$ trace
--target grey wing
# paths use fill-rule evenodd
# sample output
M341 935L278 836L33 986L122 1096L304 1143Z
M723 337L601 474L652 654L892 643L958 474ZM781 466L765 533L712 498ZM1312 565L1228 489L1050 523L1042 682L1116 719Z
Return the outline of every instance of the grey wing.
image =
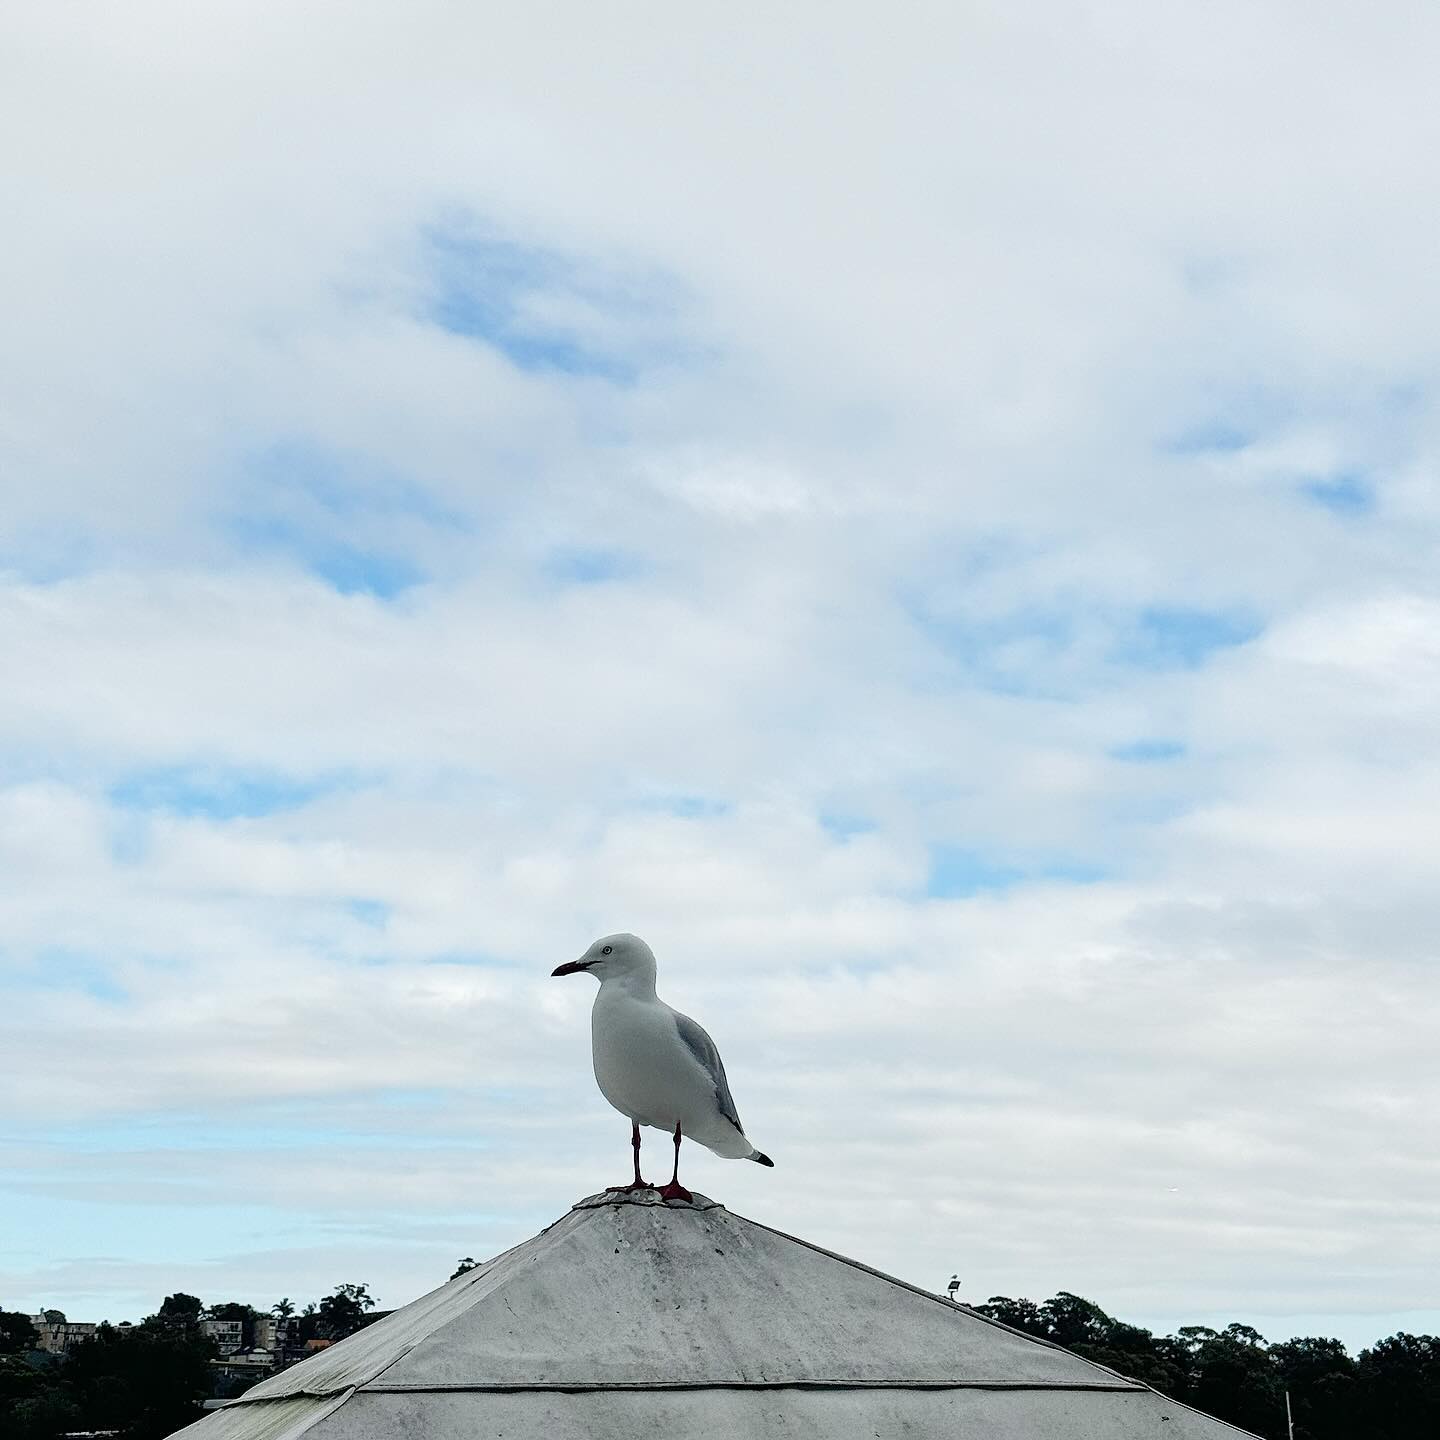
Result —
M743 1127L738 1115L718 1049L706 1031L691 1018L678 1012L674 1012L679 1034L684 1043L714 1082L716 1097L720 1111L743 1134Z

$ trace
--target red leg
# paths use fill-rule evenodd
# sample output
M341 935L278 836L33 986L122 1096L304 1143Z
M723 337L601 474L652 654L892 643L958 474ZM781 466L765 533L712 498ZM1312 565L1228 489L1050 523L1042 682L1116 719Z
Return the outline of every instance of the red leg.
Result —
M631 1144L633 1153L634 1179L632 1183L610 1188L614 1190L624 1192L655 1188L643 1180L640 1173L639 1158L641 1142L638 1124L632 1122L632 1131Z
M673 1137L675 1157L671 1181L661 1188L658 1192L663 1199L678 1199L693 1203L693 1195L678 1182L678 1159L682 1135L680 1125L677 1121Z

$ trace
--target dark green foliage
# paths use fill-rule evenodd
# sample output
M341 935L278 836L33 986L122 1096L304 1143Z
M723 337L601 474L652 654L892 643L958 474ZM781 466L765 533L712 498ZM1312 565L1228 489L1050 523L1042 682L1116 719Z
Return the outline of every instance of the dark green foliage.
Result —
M27 1315L21 1312L0 1310L0 1354L14 1353L37 1348L40 1335Z
M1341 1341L1322 1338L1298 1338L1270 1346L1270 1354L1278 1368L1283 1386L1289 1389L1297 1440L1342 1440L1361 1431L1358 1421L1357 1362L1349 1355Z
M988 1304L975 1307L978 1311L1023 1331L1065 1346L1086 1358L1175 1395L1183 1384L1183 1353L1170 1338L1157 1341L1149 1332L1114 1319L1092 1302L1063 1291L1040 1305L1028 1300L993 1296Z
M1271 1358L1264 1337L1249 1327L1233 1323L1218 1333L1203 1327L1186 1327L1180 1332L1192 1342L1191 1368L1192 1388L1189 1399L1197 1408L1263 1435L1284 1436L1284 1387L1278 1370Z
M1205 1326L1184 1326L1173 1336L1160 1337L1110 1317L1095 1304L1065 1291L1043 1303L1000 1296L973 1308L986 1316L1067 1348L1208 1413L1272 1440L1286 1440L1285 1391L1290 1391L1295 1440L1408 1440L1417 1435L1440 1435L1440 1338L1398 1334L1353 1358L1338 1340L1308 1336L1270 1345L1253 1327L1233 1323L1220 1332Z
M1000 1296L974 1308L980 1313L1065 1348L1270 1440L1285 1440L1284 1392L1290 1391L1296 1440L1402 1440L1440 1434L1440 1338L1399 1333L1352 1357L1338 1340L1308 1336L1271 1344L1251 1327L1234 1323L1221 1330L1189 1325L1163 1337L1116 1319L1085 1298L1062 1291L1043 1303ZM242 1301L206 1307L197 1297L176 1292L137 1327L102 1326L93 1339L74 1343L63 1358L34 1352L35 1329L23 1313L0 1311L0 1435L6 1440L52 1440L70 1430L117 1429L125 1440L159 1440L196 1418L205 1397L238 1393L259 1377L225 1378L211 1365L217 1350L199 1327L204 1315L253 1323L257 1312ZM300 1313L300 1338L341 1339L380 1317L366 1285L347 1283ZM295 1313L288 1298L272 1307L277 1314ZM474 1264L466 1257L457 1275Z
M0 1416L4 1421L5 1440L53 1440L66 1433L81 1428L82 1421L80 1409L62 1388L48 1387L17 1401L7 1410L0 1407Z
M316 1315L318 1337L334 1341L344 1338L366 1325L366 1311L373 1309L375 1304L365 1284L341 1284L334 1293L320 1300Z
M204 1309L203 1302L197 1297L180 1292L165 1297L156 1315L146 1317L142 1324L153 1329L159 1329L176 1337L197 1336Z
M255 1323L260 1313L253 1307L243 1302L227 1302L210 1306L207 1312L207 1318L224 1321L238 1321L242 1323L241 1348L249 1348L255 1344Z
M41 1371L16 1354L0 1355L0 1416L6 1413L5 1407L35 1395L45 1386Z
M1361 1352L1355 1371L1359 1401L1356 1412L1366 1420L1367 1432L1378 1438L1440 1434L1440 1337L1411 1335L1402 1332L1379 1342L1373 1347Z
M215 1351L209 1341L153 1317L150 1322L123 1330L103 1324L93 1338L73 1343L62 1360L47 1359L33 1366L16 1356L0 1356L0 1432L9 1440L49 1440L71 1430L118 1429L125 1440L159 1440L199 1417L201 1403L211 1392L210 1360Z
M246 1343L251 1343L259 1312L243 1301L222 1302L207 1308L199 1297L180 1292L167 1296L156 1313L134 1326L101 1325L94 1338L73 1343L62 1357L42 1354L33 1349L39 1337L26 1314L0 1310L0 1436L5 1440L51 1440L71 1430L118 1430L123 1440L160 1440L199 1417L203 1400L215 1396L229 1398L259 1381L260 1375L227 1376L214 1365L218 1348L200 1327L205 1318L242 1321ZM340 1339L380 1317L365 1284L343 1284L319 1303L303 1307L300 1338ZM288 1296L273 1307L274 1314L289 1317L296 1311ZM62 1312L52 1311L46 1318L63 1321Z

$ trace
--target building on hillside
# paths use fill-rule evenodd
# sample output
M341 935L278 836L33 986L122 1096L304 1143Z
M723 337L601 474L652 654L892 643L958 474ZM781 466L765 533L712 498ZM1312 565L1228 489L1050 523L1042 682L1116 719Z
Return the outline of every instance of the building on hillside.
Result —
M28 1317L39 1335L38 1349L53 1354L62 1355L77 1341L93 1337L99 1327L97 1322L51 1321L42 1313Z
M1245 1433L1176 1402L1132 1379L809 1243L737 1216L698 1194L692 1203L662 1202L654 1191L590 1196L541 1234L258 1385L176 1434L188 1440L386 1440L401 1435L450 1440L502 1435L512 1440L616 1440L641 1435L728 1440L872 1440L876 1436L1049 1440L1239 1440Z
M292 1333L299 1328L294 1317L281 1318L270 1315L259 1315L254 1322L254 1346L281 1353L290 1342Z
M252 1383L257 1378L273 1373L277 1367L277 1357L272 1351L257 1348L248 1348L234 1351L210 1361L213 1371L219 1380ZM223 1394L224 1386L216 1386Z
M228 1355L240 1349L244 1342L244 1320L233 1320L204 1319L200 1323L200 1328L203 1334L214 1340L221 1355Z

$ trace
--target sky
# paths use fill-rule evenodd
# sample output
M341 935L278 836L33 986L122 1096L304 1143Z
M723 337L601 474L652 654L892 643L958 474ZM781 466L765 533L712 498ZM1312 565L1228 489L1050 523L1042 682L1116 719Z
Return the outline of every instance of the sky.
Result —
M1440 1331L1439 977L1440 289L1435 284L1440 13L1420 0L898 4L472 6L10 1L0 22L0 312L0 1307L133 1320L175 1290L267 1306L362 1281L390 1308L526 1237L629 1170L628 1129L592 1085L587 978L549 978L603 932L636 931L657 951L661 994L714 1034L748 1131L775 1170L687 1152L682 1180L743 1214L964 1300L1072 1291L1152 1328L1243 1320L1271 1337Z

